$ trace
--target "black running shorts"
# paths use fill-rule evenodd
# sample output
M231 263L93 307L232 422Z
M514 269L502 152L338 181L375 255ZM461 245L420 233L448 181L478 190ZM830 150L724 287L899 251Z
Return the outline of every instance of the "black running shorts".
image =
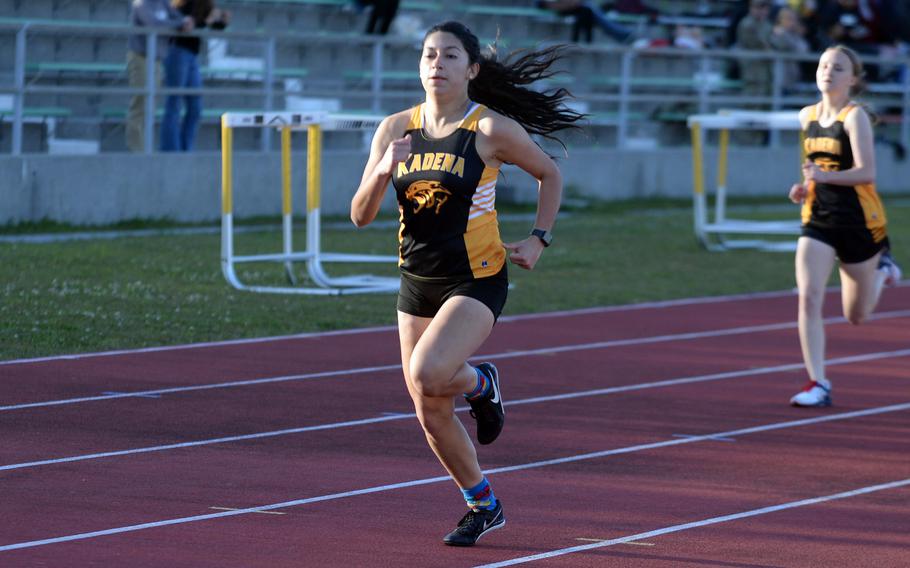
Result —
M850 264L862 262L871 258L881 250L888 247L888 238L886 237L879 242L875 242L871 231L865 227L824 227L811 222L802 226L802 235L820 241L834 248L840 262Z
M405 273L401 274L401 283L396 308L403 313L420 317L434 317L446 300L454 296L464 296L476 299L486 305L497 320L505 304L508 290L508 279L506 265L498 273L491 277L459 281L438 282L416 278Z

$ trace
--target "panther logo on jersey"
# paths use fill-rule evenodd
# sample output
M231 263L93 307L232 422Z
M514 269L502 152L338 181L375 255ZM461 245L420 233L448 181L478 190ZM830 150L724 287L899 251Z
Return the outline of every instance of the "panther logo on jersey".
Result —
M415 203L414 214L419 213L422 209L433 210L438 215L442 207L447 201L452 194L437 181L420 180L413 183L408 187L405 193L405 197L410 201Z
M815 165L817 165L820 170L828 172L834 172L840 170L840 164L839 160L829 158L825 157L819 157L814 160Z

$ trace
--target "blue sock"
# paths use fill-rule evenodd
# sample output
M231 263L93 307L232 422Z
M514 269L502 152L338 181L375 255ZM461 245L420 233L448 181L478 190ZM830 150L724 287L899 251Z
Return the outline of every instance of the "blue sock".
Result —
M495 508L497 502L492 489L485 475L479 484L471 488L461 490L463 494L468 507L477 510L482 509L491 510Z
M488 396L492 389L492 382L489 377L478 368L474 367L476 375L476 380L475 387L469 392L464 394L464 397L468 400L476 400L483 397Z

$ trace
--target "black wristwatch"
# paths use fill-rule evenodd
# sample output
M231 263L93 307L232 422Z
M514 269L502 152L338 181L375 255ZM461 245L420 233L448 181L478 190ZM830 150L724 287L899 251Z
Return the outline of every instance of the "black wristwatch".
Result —
M530 235L536 236L542 243L545 247L549 247L552 241L552 234L548 231L539 228L535 228L531 231Z

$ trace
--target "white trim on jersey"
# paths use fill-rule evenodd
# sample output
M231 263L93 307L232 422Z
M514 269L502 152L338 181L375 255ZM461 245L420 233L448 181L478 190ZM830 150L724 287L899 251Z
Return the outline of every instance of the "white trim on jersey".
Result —
M419 106L420 116L420 125L421 129L425 129L425 103L421 103ZM470 103L467 110L462 119L462 123L478 106L479 108L480 104L469 100ZM462 126L459 124L459 128Z
M496 180L477 188L472 198L472 205L469 212L468 219L470 220L478 217L486 213L494 212L495 202L495 193Z

